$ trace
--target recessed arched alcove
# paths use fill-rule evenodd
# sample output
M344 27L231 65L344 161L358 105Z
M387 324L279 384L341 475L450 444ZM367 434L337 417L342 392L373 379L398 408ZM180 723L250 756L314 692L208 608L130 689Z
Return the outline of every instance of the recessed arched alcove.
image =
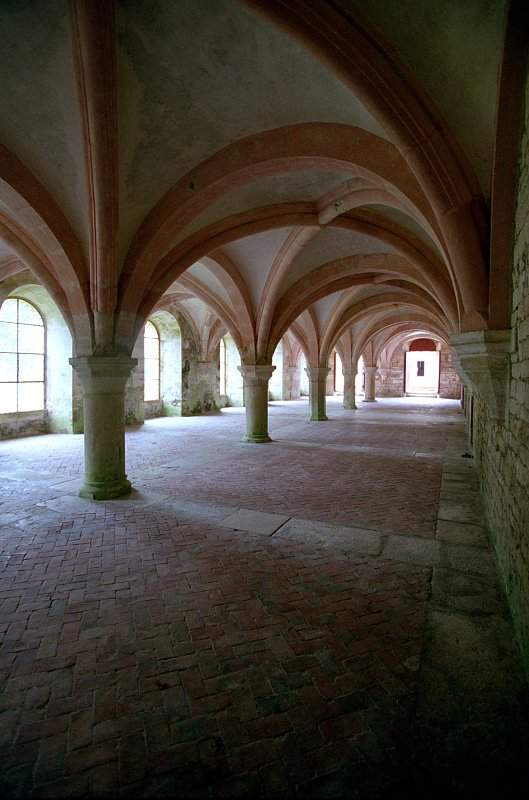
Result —
M158 337L158 362L157 366L159 386L156 397L151 390L147 395L145 391L148 384L146 368L148 364L146 346L148 337L143 336L144 351L143 356L143 369L144 383L143 398L145 418L149 418L157 416L172 416L181 415L182 411L182 335L179 323L173 314L165 310L157 310L148 319ZM155 339L150 340L155 343Z

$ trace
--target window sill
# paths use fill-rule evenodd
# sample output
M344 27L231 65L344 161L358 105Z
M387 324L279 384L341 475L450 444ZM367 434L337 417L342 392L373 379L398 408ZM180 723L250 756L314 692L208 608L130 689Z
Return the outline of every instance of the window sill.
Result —
M44 409L40 410L19 412L12 412L0 413L0 420L5 421L36 418L35 419L47 417L47 411Z

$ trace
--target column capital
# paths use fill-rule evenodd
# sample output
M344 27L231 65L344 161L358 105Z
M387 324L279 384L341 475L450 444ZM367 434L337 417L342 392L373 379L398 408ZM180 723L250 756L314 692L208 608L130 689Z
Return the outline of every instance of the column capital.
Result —
M238 368L242 375L244 382L250 385L260 385L267 384L273 372L277 368L273 365L269 365L241 364Z
M318 381L326 379L330 371L330 367L316 367L306 366L305 370L308 376L311 381Z
M137 359L121 354L107 356L99 355L70 358L69 362L78 374L82 382L85 395L90 393L107 394L121 393L132 370L137 364Z
M453 365L466 386L486 403L489 413L494 419L502 420L505 414L510 375L510 357L512 350L512 334L510 329L470 331L451 335L449 341L456 354Z
M369 374L373 374L376 372L377 368L376 366L364 366L365 371Z

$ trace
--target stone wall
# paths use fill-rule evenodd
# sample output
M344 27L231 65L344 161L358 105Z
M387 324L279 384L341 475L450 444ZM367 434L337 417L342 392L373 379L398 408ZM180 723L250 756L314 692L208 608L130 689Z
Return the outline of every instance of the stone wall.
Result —
M272 363L275 368L269 382L269 400L280 400L284 399L283 392L283 365L284 359L282 342L280 342L276 348L272 359Z
M226 372L227 390L227 394L222 397L223 401L222 405L231 406L242 406L244 403L243 378L238 368L240 365L240 355L236 345L232 337L227 334L224 338L226 349L226 354L227 368Z
M335 379L335 365L334 352L329 359L328 363L329 371L326 381L326 395L330 396L334 395Z
M144 347L143 330L136 342L135 346L132 353L132 357L137 359L137 365L132 371L126 385L125 394L125 425L139 425L143 424L145 418L156 415L158 403L155 402L154 407L149 403L144 403Z
M376 375L376 388L375 395L381 397L402 397L404 392L404 352L402 347L398 347L393 355L390 367L386 368L378 368Z
M0 415L0 439L4 439L48 433L49 431L49 425L48 416L46 411L36 411L32 412L26 412Z
M441 347L440 356L440 368L439 395L441 398L452 399L461 399L461 382L459 377L453 366L453 361L452 350L444 342Z
M376 375L376 397L402 397L404 393L404 378L405 356L404 348L399 346L393 355L390 367L378 367ZM451 349L444 342L441 347L440 362L439 397L449 399L460 399L461 393L461 384L460 379L453 366Z
M301 383L301 366L299 360L297 366L292 366L286 363L284 358L283 365L283 398L286 400L296 400L300 399L301 395L300 387Z
M526 94L525 129L522 141L513 262L512 330L510 381L505 420L500 422L491 419L487 405L478 396L474 396L474 454L480 474L483 497L489 529L493 540L527 671L529 677L529 132L529 81Z
M218 350L214 361L201 363L199 349L186 321L182 318L179 319L182 341L182 356L181 412L184 417L218 410L220 406L220 400L218 376Z

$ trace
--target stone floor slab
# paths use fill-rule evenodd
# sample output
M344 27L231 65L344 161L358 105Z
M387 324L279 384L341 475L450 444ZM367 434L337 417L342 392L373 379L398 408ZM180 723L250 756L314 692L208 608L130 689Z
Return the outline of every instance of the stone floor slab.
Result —
M332 547L338 547L358 553L363 553L374 556L380 554L382 545L382 537L378 532L369 530L342 526L333 526L311 520L292 518L282 526L276 535L304 541L316 542Z
M428 566L432 566L440 563L441 555L440 543L433 540L423 539L413 537L395 536L389 535L383 546L382 553L382 557L385 558L414 563Z
M479 547L489 547L488 537L485 530L482 526L469 523L465 523L440 519L437 521L436 530L436 537L440 540L456 544L461 544Z
M289 518L283 515L256 511L249 509L240 509L221 520L220 524L225 527L240 530L262 534L270 536L276 532Z

